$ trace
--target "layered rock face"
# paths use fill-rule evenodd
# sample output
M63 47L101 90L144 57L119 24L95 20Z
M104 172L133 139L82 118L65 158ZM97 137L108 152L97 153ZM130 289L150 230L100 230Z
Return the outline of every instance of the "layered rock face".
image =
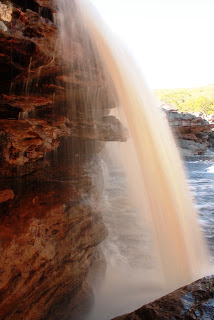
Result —
M170 125L176 137L182 153L185 156L190 156L203 154L208 148L214 148L214 133L212 130L214 127L214 123L211 116L206 118L203 114L199 115L187 113L179 112L175 110L171 111L166 109L164 109L168 119Z
M88 275L91 267L101 257L96 246L106 237L107 232L102 220L99 208L99 201L103 187L103 182L100 163L100 154L105 141L126 141L126 134L124 128L116 118L108 115L111 107L115 107L116 101L109 94L109 82L104 73L101 63L94 59L93 50L89 53L81 33L81 25L75 25L76 33L72 35L72 46L69 55L64 59L59 39L59 30L52 18L58 10L51 0L35 0L28 1L17 0L13 1L0 1L0 160L1 164L0 169L0 319L16 320L45 319L81 319L83 311L87 309L92 297ZM84 72L79 67L88 59L87 68ZM93 70L93 81L89 77Z
M114 320L146 320L159 319L163 320L174 319L213 319L214 311L214 300L213 296L214 280L214 276L209 276L211 277L206 277L191 284L175 291L174 292L159 299L151 303L146 305L132 313L114 318Z

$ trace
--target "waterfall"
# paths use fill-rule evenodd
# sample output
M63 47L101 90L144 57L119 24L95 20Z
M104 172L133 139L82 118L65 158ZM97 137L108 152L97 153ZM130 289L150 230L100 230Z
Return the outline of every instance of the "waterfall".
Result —
M209 265L207 251L202 237L193 203L189 191L183 166L174 140L167 122L156 100L145 84L143 77L131 56L123 47L119 40L114 37L107 29L88 0L84 1L58 0L59 14L59 22L61 29L61 44L65 57L65 62L81 54L78 50L77 44L70 40L70 34L77 32L75 22L77 18L81 23L81 35L75 37L80 37L88 51L89 60L78 66L84 77L85 69L91 77L90 81L94 81L93 69L90 64L92 60L96 63L102 63L109 86L110 93L117 107L115 113L128 129L129 133L128 142L120 143L119 152L123 165L127 183L131 187L130 196L135 204L135 212L139 215L135 219L142 227L142 233L146 225L153 240L150 250L154 250L154 258L159 268L163 283L157 286L164 288L165 292L177 288L194 280L209 272ZM107 268L106 283L114 283L116 276L113 271L117 269L117 274L123 280L116 282L121 284L121 290L115 290L115 299L126 295L124 281L130 282L125 269L118 266ZM96 118L97 114L93 110L93 105L97 100L89 101L86 87L84 94L85 98L85 112ZM147 291L149 282L155 283L155 276L147 276L142 269L141 271L147 279L147 287L141 289ZM111 260L106 246L113 244L109 242L105 244L104 250L107 262ZM141 281L139 267L135 277L135 283ZM75 70L70 70L69 77L75 77ZM108 204L103 204L103 211L107 211ZM102 89L102 79L100 79L100 86L97 90ZM108 228L111 229L111 222L108 218ZM131 265L126 265L130 272ZM117 244L113 243L116 252ZM124 267L127 262L121 261ZM121 313L128 312L125 308ZM74 52L75 45L78 52ZM126 197L130 197L126 191ZM140 229L136 229L138 235ZM127 225L128 230L131 225Z

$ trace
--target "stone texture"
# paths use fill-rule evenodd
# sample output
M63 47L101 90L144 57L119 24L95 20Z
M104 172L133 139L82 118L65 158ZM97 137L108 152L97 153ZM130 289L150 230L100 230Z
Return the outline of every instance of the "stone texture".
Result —
M55 3L51 0L34 0L42 7L49 8L52 12L56 12L57 9Z
M1 92L9 92L11 86L16 86L18 91L25 91L29 89L31 79L38 78L42 71L43 78L49 73L53 73L53 69L48 67L52 62L53 64L57 36L56 27L49 21L45 20L36 13L28 9L24 12L12 4L13 11L11 22L5 22L7 29L6 31L0 29L0 44L1 54L0 58L1 72ZM48 42L44 40L48 38Z
M185 151L186 150L190 152L190 155L200 155L204 153L207 149L208 147L208 143L199 143L193 140L183 139L179 139L179 145L181 149Z
M12 6L6 4L0 3L0 19L4 21L10 22L12 18Z
M214 276L209 276L195 282L190 285L186 286L171 293L153 302L148 304L137 310L132 313L114 318L114 320L150 320L157 319L166 320L170 319L174 320L185 319L196 319L200 320L204 319L214 319L214 299L213 295L214 287Z
M76 137L80 137L87 139L97 140L104 141L123 141L123 142L127 140L127 133L125 128L120 122L120 121L113 116L106 116L104 117L103 117L98 120L88 119L82 122L75 121L71 121L69 125L71 132L70 136Z
M23 96L13 94L7 95L2 94L1 100L0 101L1 105L5 104L14 108L16 108L21 112L25 112L36 111L39 107L40 109L45 106L47 107L50 106L54 107L53 106L53 98L51 97L47 97L35 95L36 96L30 95L21 95Z
M2 203L14 198L14 194L12 190L11 189L8 189L4 190L0 190L0 203Z
M195 114L180 112L176 111L170 112L168 110L167 115L170 124L173 128L173 129L181 134L184 133L191 133L209 131L213 128L213 125L208 122L207 120L202 118L202 117L194 115Z
M0 120L0 126L1 130L0 134L1 140L1 153L5 164L14 165L22 165L28 162L32 162L36 161L41 158L43 158L45 153L53 150L57 148L59 144L58 138L62 136L68 136L70 133L70 131L66 124L70 121L63 117L61 117L54 121L47 121L39 119L21 120Z
M168 110L164 109L168 119L170 125L181 149L181 151L184 156L190 156L203 154L208 148L212 148L214 144L212 138L212 129L214 128L214 124L211 119L213 117L207 117L203 114L193 114L189 113L179 112L175 110Z
M73 23L75 32L71 33L71 50L64 54L59 38L59 28L53 23L53 15L57 9L51 0L35 0L29 1L15 0L13 1L0 1L0 181L0 319L15 320L65 320L76 319L81 320L91 304L93 299L91 284L95 272L104 272L105 264L102 254L98 250L97 246L106 237L107 233L99 207L100 198L103 188L103 182L100 154L106 141L126 141L126 131L120 122L114 117L109 115L110 108L116 107L117 102L108 87L112 87L99 60L95 58L91 41L88 35L82 35L83 27L78 19ZM75 6L72 7L76 17Z
M10 176L15 166L22 166L37 161L45 156L46 153L56 150L59 145L59 137L64 137L66 136L92 140L109 141L126 141L126 131L120 122L114 116L105 116L100 121L92 120L86 120L81 122L75 121L71 121L64 117L60 117L55 120L51 119L47 120L37 119L15 120L0 120L0 152L2 165L0 169L0 176Z
M1 225L0 232L1 243L0 252L0 319L70 319L79 302L77 296L83 295L82 299L91 298L91 292L84 281L93 259L93 253L98 244L106 235L106 230L96 205L92 200L92 189L96 190L96 180L92 181L92 175L99 169L93 161L85 170L78 164L71 166L64 164L58 171L54 164L47 170L35 173L25 179L24 189L20 190L14 180L15 188L15 199L11 200L9 208L2 203L0 221ZM96 200L97 194L93 190L93 196Z

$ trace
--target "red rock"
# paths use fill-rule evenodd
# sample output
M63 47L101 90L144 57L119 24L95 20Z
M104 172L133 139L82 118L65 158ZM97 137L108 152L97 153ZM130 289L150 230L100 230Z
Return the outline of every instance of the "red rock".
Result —
M51 99L50 97L38 96L29 95L25 96L15 95L14 94L10 95L4 95L3 93L2 98L3 96L3 102L6 103L11 106L21 109L21 111L26 112L28 112L34 110L39 107L44 106L48 106L53 105L53 98Z
M59 144L58 138L62 136L68 136L70 133L70 131L66 124L70 121L64 117L61 117L54 121L47 121L39 119L19 120L0 120L0 126L1 130L0 133L4 144L2 147L2 151L3 157L5 162L11 165L22 165L28 162L33 162L39 159L44 157L45 153L49 152L55 149Z
M60 117L56 120L27 119L25 120L0 120L1 135L3 143L2 150L3 157L5 162L11 165L22 165L28 162L33 162L44 157L45 153L55 150L59 144L58 137L71 136L83 139L92 139L106 141L126 141L126 131L119 121L112 116L102 118L102 121L91 121L87 120L78 122L79 121L72 122L64 117Z
M0 41L0 47L2 55L0 57L0 63L4 63L4 68L10 68L14 71L5 76L5 80L14 78L19 75L17 80L25 78L26 80L40 76L41 68L44 67L53 60L53 53L55 49L57 33L56 32L56 28L52 23L45 21L36 13L30 10L23 12L20 10L13 7L13 17L12 21L7 23L7 31L3 34L1 34ZM53 71L49 67L51 74ZM44 39L49 39L48 42ZM8 62L6 63L6 57Z
M16 199L10 201L10 207L4 207L4 203L0 207L1 212L0 219L0 297L0 319L17 320L29 319L41 320L39 319L55 320L57 316L61 319L67 319L75 314L74 319L80 319L80 313L77 317L77 311L83 308L83 304L91 298L91 293L86 281L86 277L94 258L93 254L99 242L106 238L106 229L94 202L96 198L95 192L100 192L91 177L98 169L95 164L88 166L87 172L80 164L63 166L57 171L58 165L50 167L46 170L32 174L27 178L21 189L17 189Z
M51 1L46 0L24 1L6 1L13 4L12 21L4 21L0 29L0 177L0 190L13 190L16 197L0 204L0 319L15 320L55 320L80 319L79 310L87 309L92 296L91 285L88 275L93 264L97 270L102 267L103 260L96 261L97 245L108 235L97 206L103 187L103 179L98 156L104 145L102 141L114 140L126 141L126 131L117 119L108 115L110 108L117 105L114 94L109 94L109 89L112 85L105 74L101 63L95 59L93 52L89 52L88 48L93 45L88 37L85 43L81 21L76 21L75 32L71 36L72 47L66 53L58 40L59 32L58 28L52 21L52 12L56 9ZM86 69L83 74L83 65ZM89 76L93 73L93 79Z
M0 203L2 203L14 198L14 193L11 189L7 189L5 190L0 190Z

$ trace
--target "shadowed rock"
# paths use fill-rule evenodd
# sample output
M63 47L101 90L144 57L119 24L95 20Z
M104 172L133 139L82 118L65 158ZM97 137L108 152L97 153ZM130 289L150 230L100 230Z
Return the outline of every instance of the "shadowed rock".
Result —
M201 320L210 319L214 319L214 276L210 276L201 279L189 285L175 291L151 303L146 305L132 313L114 318L114 320L148 320L159 319L163 320L176 319L196 319Z

